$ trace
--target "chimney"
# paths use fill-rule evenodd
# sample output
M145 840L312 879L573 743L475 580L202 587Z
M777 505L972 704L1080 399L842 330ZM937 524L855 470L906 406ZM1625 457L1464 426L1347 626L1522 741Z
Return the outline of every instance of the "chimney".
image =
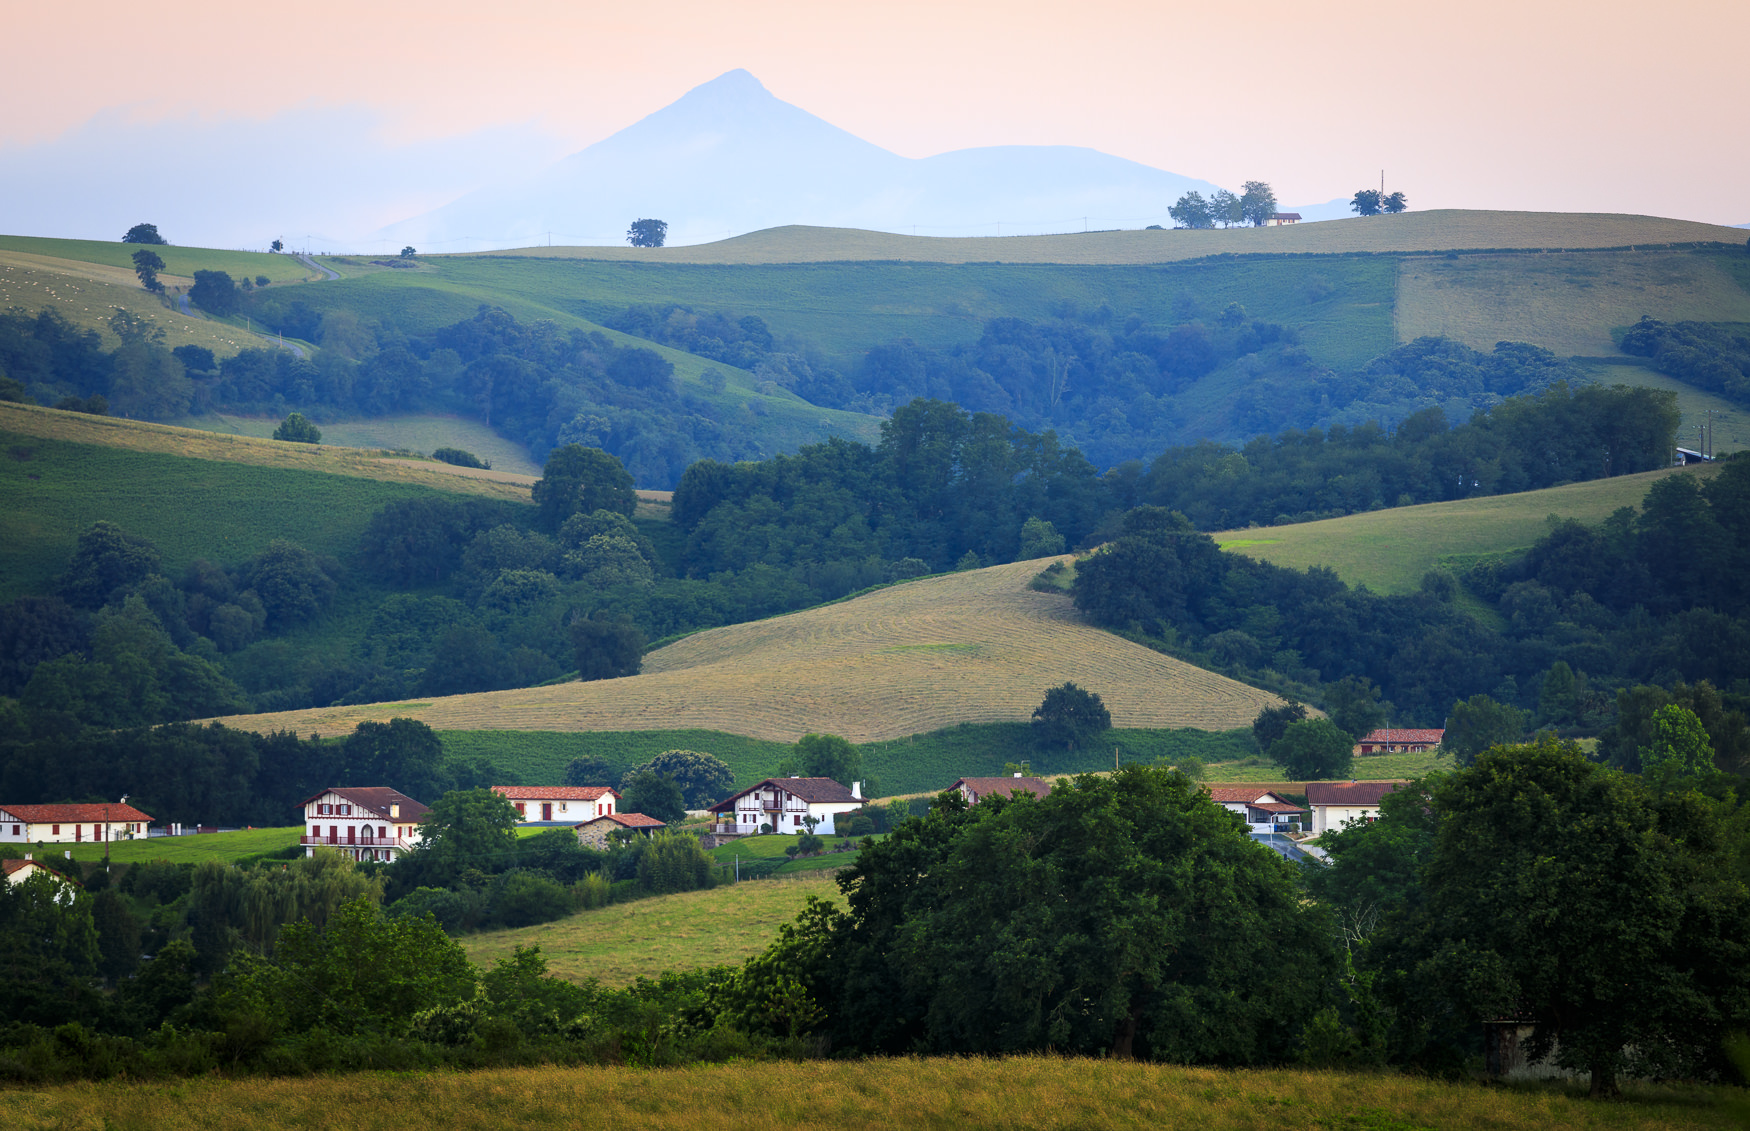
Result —
M1015 772L1012 776L1016 779L1020 779L1023 775L1019 772Z
M33 859L33 853L25 853L24 860L29 861Z
M854 781L851 788L851 792L854 799L862 800L861 785L861 781Z

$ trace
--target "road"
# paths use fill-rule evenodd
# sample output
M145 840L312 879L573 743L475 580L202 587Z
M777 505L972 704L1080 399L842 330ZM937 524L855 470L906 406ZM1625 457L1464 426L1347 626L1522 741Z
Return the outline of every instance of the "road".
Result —
M302 253L293 253L296 259L310 269L323 273L325 277L324 281L338 280L340 275L331 269L318 263L311 257Z
M270 344L288 349L299 359L307 358L307 351L303 346L290 342L286 342L277 337L267 335L252 331L247 331ZM177 295L180 312L189 317L206 317L193 311L187 293ZM338 274L320 266L299 255L300 260L314 268L328 273L329 278L339 278Z

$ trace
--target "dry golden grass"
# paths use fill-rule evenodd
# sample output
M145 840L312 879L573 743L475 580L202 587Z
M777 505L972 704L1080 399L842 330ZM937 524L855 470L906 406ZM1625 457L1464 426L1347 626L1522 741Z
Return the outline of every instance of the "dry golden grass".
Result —
M857 742L891 739L968 722L1027 721L1049 687L1071 680L1099 690L1118 727L1228 729L1248 724L1275 696L1145 649L1080 622L1068 597L1031 591L1026 586L1046 563L1044 559L919 580L839 603L767 620L701 632L649 654L640 675L623 679L448 697L420 707L341 707L233 717L225 722L245 728L335 735L390 713L414 717L439 730L614 731L697 728L790 742L810 731L837 733Z
M764 230L709 244L651 249L624 247L536 247L485 254L658 263L754 264L861 261L1129 264L1166 262L1224 254L1376 252L1540 248L1601 248L1673 243L1718 242L1743 244L1742 230L1682 220L1618 214L1548 213L1465 210L1435 210L1274 228L1197 231L1123 231L1011 237L919 237L852 229L788 226Z
M1547 532L1550 514L1596 525L1619 507L1638 507L1653 480L1679 471L1666 469L1522 493L1387 509L1307 523L1221 532L1213 537L1225 548L1293 568L1330 567L1348 584L1364 584L1378 593L1414 591L1424 573L1450 556L1501 553L1528 547ZM1717 464L1688 469L1703 476L1715 473Z
M187 344L203 346L222 358L236 354L240 349L263 347L264 339L246 334L231 325L181 314L142 289L131 270L0 249L0 310L18 306L32 312L52 307L78 327L97 331L109 350L120 343L107 324L118 306L165 332L165 346L172 348ZM167 286L188 285L192 280L160 276Z
M1668 252L1614 252L1603 253L1415 258L1400 263L1396 310L1399 341L1408 341L1423 335L1445 335L1486 351L1502 340L1535 343L1562 355L1608 356L1617 353L1610 330L1634 323L1640 317L1750 322L1750 294L1711 258Z
M830 874L824 871L769 878L705 890L651 898L583 912L552 923L465 936L459 940L471 960L483 967L512 954L516 946L539 945L552 974L578 982L592 977L609 986L626 986L640 976L738 963L764 951L775 939L780 925L793 921L810 896L845 903Z
M446 464L393 458L381 451L295 444L144 422L88 415L0 401L0 430L48 439L183 456L189 458L312 471L385 481L422 484L446 491L475 494L521 502L529 502L528 477L514 477L512 482L456 476L458 469Z
M756 1131L814 1127L841 1129L1042 1129L1197 1128L1201 1131L1282 1131L1319 1128L1382 1131L1536 1128L1637 1128L1663 1130L1734 1127L1738 1089L1631 1088L1624 1103L1593 1103L1572 1089L1488 1087L1398 1076L1282 1070L1223 1070L1033 1056L1008 1058L923 1058L722 1064L665 1070L554 1067L451 1073L368 1073L300 1079L201 1079L169 1084L110 1083L20 1090L8 1095L8 1125L26 1131L117 1128L127 1131L251 1131L295 1127L503 1131L507 1127L682 1129L721 1128Z

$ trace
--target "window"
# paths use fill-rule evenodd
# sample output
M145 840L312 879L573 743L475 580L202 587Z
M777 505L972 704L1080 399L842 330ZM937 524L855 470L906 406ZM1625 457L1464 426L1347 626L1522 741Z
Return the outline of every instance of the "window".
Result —
M60 828L59 824L53 824L52 827L52 835L58 836L60 833Z
M318 804L318 815L330 815L333 807L327 803Z
M522 802L515 803L515 808L519 817L522 818L526 816L526 805Z
M337 806L339 815L345 815L350 816L352 812L352 806L349 804Z
M793 814L793 826L799 826L802 824L802 818L800 814Z

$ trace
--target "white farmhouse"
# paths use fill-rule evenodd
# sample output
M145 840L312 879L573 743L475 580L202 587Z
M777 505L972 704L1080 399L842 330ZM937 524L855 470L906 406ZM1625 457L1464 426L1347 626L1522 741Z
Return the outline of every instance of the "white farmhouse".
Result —
M1207 792L1216 803L1241 816L1252 832L1273 832L1284 831L1288 825L1299 823L1302 815L1306 810L1287 801L1274 792L1250 787L1210 787Z
M1307 785L1307 797L1313 812L1313 833L1318 834L1341 827L1353 820L1371 821L1377 818L1381 799L1387 794L1396 790L1403 783L1399 781L1352 781L1347 783L1313 782Z
M0 843L74 843L145 838L152 817L124 803L97 803L91 804L15 805L0 806Z
M762 825L770 825L771 831L788 834L801 834L809 831L805 820L812 817L817 823L814 831L822 835L834 835L834 817L860 809L864 802L858 781L849 790L831 778L794 776L766 779L710 807L713 817L712 832L727 835L751 835L759 832Z
M519 823L561 823L573 827L585 821L614 814L620 797L617 791L606 787L532 786L492 786L493 791L509 799L517 810Z
M303 802L305 825L309 832L299 840L306 849L306 856L313 856L317 847L333 848L359 861L394 861L400 853L417 846L421 838L418 823L430 809L422 803L389 787L332 787Z

